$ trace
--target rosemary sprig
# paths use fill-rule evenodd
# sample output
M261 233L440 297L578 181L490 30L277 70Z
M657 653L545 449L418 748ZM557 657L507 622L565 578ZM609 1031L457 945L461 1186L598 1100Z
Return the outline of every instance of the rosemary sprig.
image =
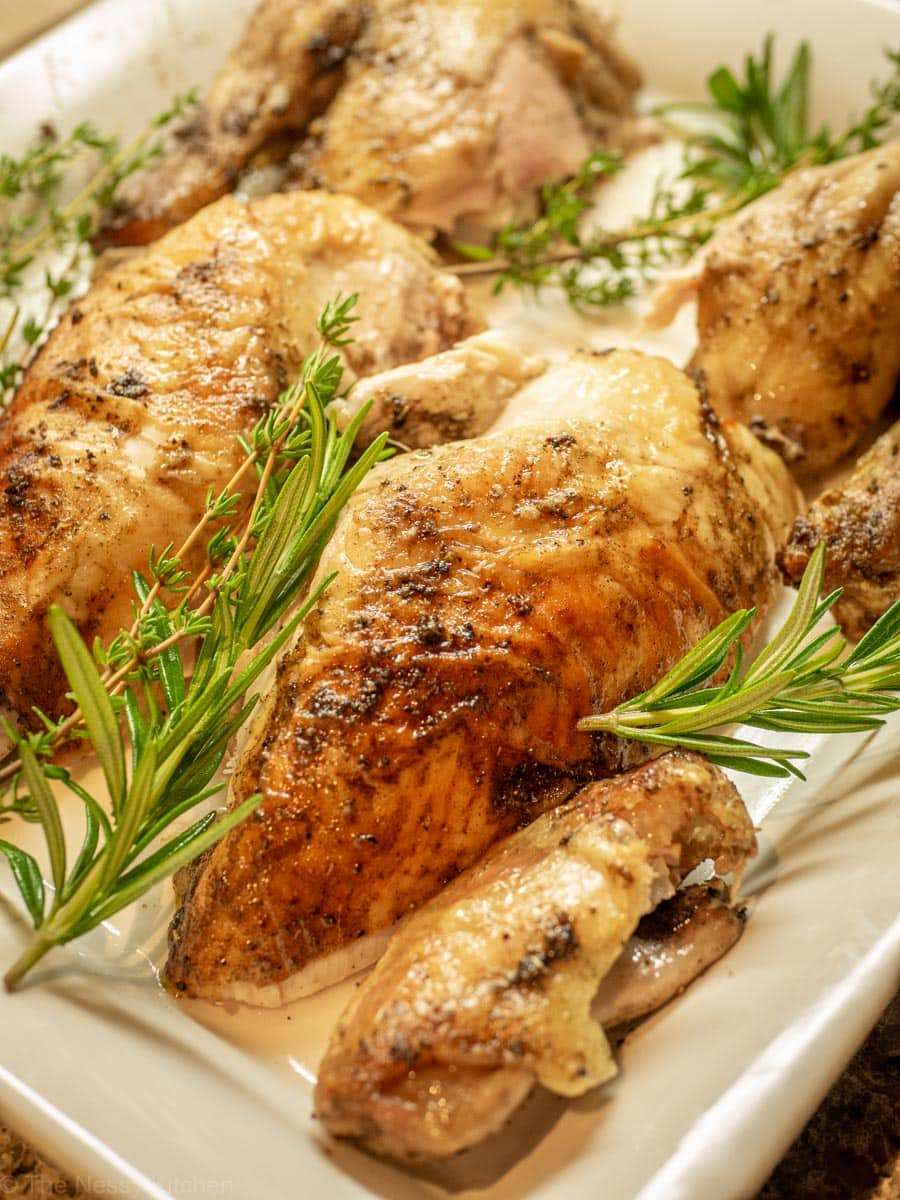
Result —
M684 261L711 236L719 222L779 183L798 167L828 162L877 145L889 133L900 104L900 52L886 52L893 73L884 81L872 84L872 105L836 136L824 126L810 134L808 117L811 53L805 41L797 48L783 81L774 79L772 60L774 39L769 35L759 56L747 56L743 82L727 67L719 67L707 80L710 99L699 104L673 104L656 111L685 142L683 168L676 178L658 182L647 214L625 229L585 231L585 216L594 209L595 183L622 168L619 155L593 154L572 180L543 186L540 196L540 214L532 224L507 224L488 247L456 242L453 248L468 261L452 268L458 275L493 277L495 294L510 286L537 291L548 286L561 289L574 309L589 310L619 304L656 279L667 266ZM682 128L672 117L688 110L706 127Z
M217 796L225 785L214 780L232 737L256 705L248 690L302 622L330 581L328 577L287 620L283 620L309 578L345 502L373 464L384 455L385 436L376 440L353 464L349 461L363 413L340 435L326 405L340 392L342 362L329 348L346 342L355 296L329 305L318 322L324 343L304 364L300 378L245 441L245 470L255 470L257 487L249 507L230 489L211 499L199 528L207 532L211 517L235 521L209 537L207 567L192 581L176 554L151 552L151 581L136 574L136 623L110 646L89 650L62 609L51 609L51 633L78 709L76 715L28 736L14 733L19 757L5 773L7 801L0 817L17 813L41 826L50 865L50 889L45 885L37 859L9 841L0 842L35 928L34 938L4 979L11 990L52 947L76 938L125 907L211 845L257 806L262 797L253 796L222 816L207 811L184 830L172 833L174 821ZM85 737L101 765L109 797L108 811L49 756L62 739ZM84 837L77 855L69 853L51 780L75 795L84 808ZM189 674L184 653L186 640L200 640L193 672ZM178 601L167 607L163 597L172 591Z
M823 542L812 553L791 612L778 633L749 665L744 664L739 639L755 617L755 609L737 611L715 628L650 689L606 713L586 717L577 723L580 730L665 746L679 746L696 750L720 765L764 776L802 775L795 762L809 755L799 749L769 747L714 731L737 723L779 732L844 733L874 729L883 724L886 715L900 708L900 637L900 601L894 603L852 650L836 625L817 633L816 626L839 598L840 589L821 599L826 550ZM709 684L733 655L734 663L726 683L715 687Z
M666 116L688 110L703 113L710 127L687 135L687 156L683 175L726 197L746 203L778 185L786 175L798 167L830 162L848 155L873 148L890 129L894 116L900 109L900 52L886 51L886 56L893 69L887 80L871 83L872 103L860 118L850 118L847 128L835 137L826 125L811 133L808 118L811 53L807 42L799 45L780 85L773 78L774 37L769 34L758 57L749 54L744 65L744 80L739 80L729 68L721 67L706 81L711 100L700 105L670 105L659 111Z
M83 122L62 138L51 125L43 126L34 142L19 156L0 154L0 390L0 401L11 392L53 321L60 306L78 284L91 257L90 244L101 212L115 205L120 184L162 153L161 131L186 113L197 100L194 91L177 97L139 136L123 147L116 136L103 136L91 122ZM35 277L38 255L51 249L63 252L63 265L55 271L45 269ZM76 174L83 179L86 171L89 179L72 195L64 195L74 189Z

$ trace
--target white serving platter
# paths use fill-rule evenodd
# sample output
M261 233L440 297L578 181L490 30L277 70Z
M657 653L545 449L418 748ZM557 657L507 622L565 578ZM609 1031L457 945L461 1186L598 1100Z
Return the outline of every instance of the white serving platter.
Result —
M740 944L681 999L643 1025L621 1050L621 1075L612 1085L571 1105L540 1095L528 1104L500 1144L425 1175L406 1173L326 1140L309 1116L315 1067L351 982L275 1013L233 1012L173 1000L158 985L168 901L164 890L76 947L57 952L22 994L0 997L0 1114L97 1193L145 1197L219 1195L244 1200L285 1198L479 1196L484 1199L736 1200L753 1195L900 984L900 878L896 866L900 829L900 719L874 735L808 741L813 754L807 784L738 780L756 818L765 816L761 855L745 883L753 914ZM48 116L64 128L84 118L133 134L179 90L211 78L251 6L250 0L102 0L0 67L0 147L17 148ZM815 115L837 124L866 104L866 80L882 72L881 49L900 44L900 6L893 0L682 0L621 0L623 36L658 93L696 98L706 74L722 62L736 63L775 29L782 58L802 37L813 42ZM636 329L641 305L612 319L577 321L550 296L538 306L511 295L491 304L491 319L530 343L552 342L560 353L574 345L637 344L683 359L690 339L690 311L663 338L648 339ZM612 223L667 159L656 149L609 189L604 216ZM27 937L11 884L0 876L0 964L13 960Z

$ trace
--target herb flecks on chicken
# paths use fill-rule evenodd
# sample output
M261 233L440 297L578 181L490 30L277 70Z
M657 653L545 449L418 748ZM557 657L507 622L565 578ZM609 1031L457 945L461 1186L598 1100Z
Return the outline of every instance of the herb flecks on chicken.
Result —
M697 284L699 344L690 366L701 374L711 403L720 415L741 420L781 452L799 480L814 482L851 451L889 404L900 374L900 140L833 164L800 171L719 228L704 253Z
M17 754L0 769L0 823L22 818L41 827L52 888L46 888L37 859L14 842L0 839L0 853L6 858L35 929L32 937L3 980L10 991L55 947L73 940L125 908L244 819L259 803L254 795L225 815L209 811L209 803L226 785L217 776L231 740L254 708L253 684L305 618L331 580L326 576L309 594L304 592L320 551L349 495L385 450L380 438L348 466L362 412L341 436L324 409L341 388L342 366L333 349L346 343L355 296L328 302L315 322L320 344L303 362L298 381L279 396L243 439L241 466L222 493L208 495L206 509L180 550L150 551L150 577L134 572L135 622L105 645L98 639L90 650L60 606L50 607L49 630L77 708L70 717L27 736L14 735ZM94 796L63 766L51 760L55 749L72 737L87 738L103 772L105 796ZM75 854L62 819L63 806L50 784L84 807L83 838ZM212 515L223 523L207 543L205 565L195 573L186 564L186 545L204 543ZM236 488L243 475L255 482L244 505ZM178 820L199 807L202 814L185 828Z
M825 588L842 588L842 594L833 611L848 637L859 639L900 597L900 422L884 433L858 461L848 478L825 492L813 502L807 514L798 518L780 558L787 579L798 585L815 547L823 542L827 547Z
M536 1082L563 1096L578 1096L611 1078L618 1070L603 1030L644 1015L668 1000L736 941L742 924L731 909L703 889L690 889L673 903L686 928L675 954L667 954L667 942L679 939L665 913L666 899L699 861L713 858L719 871L740 873L756 847L751 820L731 782L699 757L676 752L615 779L594 784L501 843L418 912L397 934L342 1016L321 1064L315 1098L317 1115L329 1133L357 1138L367 1149L404 1160L443 1159L497 1132ZM605 983L595 1019L590 1008L601 980ZM654 965L643 954L653 940Z
M526 354L500 333L490 330L465 339L450 349L416 363L411 363L360 381L349 393L335 402L335 412L341 428L365 405L370 406L359 433L361 447L383 432L387 432L392 443L404 449L416 449L482 435L501 417L511 399L519 393L525 383L546 371L546 361L537 354Z

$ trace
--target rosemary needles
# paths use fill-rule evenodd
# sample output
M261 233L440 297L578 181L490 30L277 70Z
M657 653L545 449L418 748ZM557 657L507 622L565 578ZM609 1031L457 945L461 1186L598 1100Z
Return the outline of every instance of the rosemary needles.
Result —
M192 580L171 548L151 556L151 581L136 575L136 622L110 646L89 648L61 608L51 610L50 627L78 712L29 736L8 729L17 744L18 759L3 769L7 802L0 806L0 820L16 814L41 826L49 861L51 890L45 887L37 859L9 841L0 842L36 931L29 945L4 978L12 989L52 947L76 938L120 910L210 846L261 803L258 795L220 816L204 810L225 786L215 778L231 739L255 706L249 690L307 615L331 580L323 578L292 614L291 606L303 593L343 505L384 450L385 436L374 441L354 463L350 456L365 410L340 435L326 407L341 388L341 360L328 349L346 342L355 296L329 305L318 321L323 345L305 361L300 380L257 425L245 442L246 460L239 477L256 475L256 489L248 499L230 488L210 498L198 528L207 540L207 566ZM108 807L90 794L51 755L60 742L75 735L87 739L101 767L109 797ZM84 836L74 854L67 845L53 781L67 789L84 808ZM204 812L188 828L173 830L173 822L202 805ZM185 646L199 645L192 674L187 668ZM211 519L219 525L208 538Z
M766 776L802 775L795 762L809 756L800 749L767 747L715 731L736 723L778 732L847 733L877 728L888 714L900 707L900 601L894 603L852 650L836 625L817 633L816 627L840 596L839 589L820 600L825 564L825 545L819 544L811 557L790 614L771 642L748 664L744 663L739 639L755 617L755 610L739 610L721 623L650 689L609 712L586 717L577 724L581 730L666 746L694 749L719 765ZM725 683L709 685L733 655L733 665Z

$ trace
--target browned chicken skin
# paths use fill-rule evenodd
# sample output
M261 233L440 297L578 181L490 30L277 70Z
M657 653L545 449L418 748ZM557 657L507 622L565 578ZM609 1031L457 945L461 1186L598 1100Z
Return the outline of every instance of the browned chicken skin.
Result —
M346 58L363 28L367 5L361 0L262 0L197 112L181 128L162 160L121 188L119 205L108 213L95 245L146 245L190 217L207 204L232 191L252 156L272 139L302 129L328 105L343 80Z
M32 706L57 711L64 688L48 634L47 613L52 602L63 605L88 639L110 636L131 622L131 570L146 570L149 548L180 544L202 514L208 488L222 489L244 455L236 440L297 373L303 357L315 347L317 313L336 293L360 290L359 322L345 356L352 373L368 373L433 353L481 327L458 281L440 272L425 244L350 198L294 193L243 204L226 197L149 249L104 274L66 315L29 370L0 425L0 702L27 716Z
M339 575L307 622L304 636L286 655L233 780L233 800L262 792L262 807L195 867L173 927L167 973L172 985L192 995L273 1004L325 983L324 955L354 947L424 902L494 842L619 762L618 751L575 731L579 716L612 705L644 689L730 610L769 603L776 581L774 554L799 504L782 463L741 428L720 430L685 376L665 361L628 351L605 356L580 356L524 386L557 394L562 412L485 437L412 453L377 468L350 502L318 568Z
M888 405L900 374L900 140L830 165L803 170L723 224L708 245L698 287L698 347L691 366L703 374L711 404L721 416L742 420L783 452L797 478L814 482L850 451Z
M633 965L636 927L699 861L714 857L720 870L740 869L756 848L752 823L734 788L721 771L696 756L673 753L615 779L588 786L569 802L502 842L408 921L352 1000L333 1035L320 1069L315 1099L317 1116L331 1133L358 1138L368 1149L402 1159L443 1158L496 1132L536 1081L565 1096L580 1095L617 1072L612 1053L590 1005L601 980L605 983L600 1021L608 1027L647 1013L680 989ZM691 960L678 981L681 987L734 943L741 921L704 889L693 889L672 903L684 926L707 924L706 957L691 956L688 939L669 915L659 915L654 941L658 958L668 940L678 941L673 954Z
M900 596L900 422L879 438L861 458L847 480L821 495L811 506L807 516L796 519L790 540L780 556L787 579L798 584L814 547L824 539L828 547L825 583L826 591L841 586L844 592L833 612L848 636L857 640Z
M630 115L639 73L612 43L607 24L576 0L290 0L263 0L195 118L158 166L126 185L122 206L108 217L101 243L144 243L236 185L237 175L255 153L277 136L303 139L293 167L300 183L351 193L402 222L423 229L452 229L458 217L474 214L491 226L501 222L545 180L573 173L593 147L611 143L622 118Z

